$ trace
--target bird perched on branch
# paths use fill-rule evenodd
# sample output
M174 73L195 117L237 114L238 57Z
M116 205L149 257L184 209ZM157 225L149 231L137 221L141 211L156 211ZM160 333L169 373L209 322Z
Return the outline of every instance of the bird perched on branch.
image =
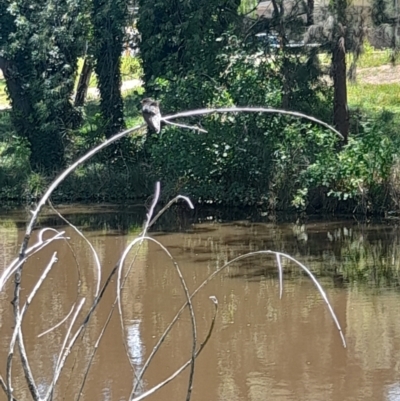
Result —
M159 106L159 102L155 101L150 98L146 98L141 101L142 107L142 114L149 128L159 134L161 127L161 115Z

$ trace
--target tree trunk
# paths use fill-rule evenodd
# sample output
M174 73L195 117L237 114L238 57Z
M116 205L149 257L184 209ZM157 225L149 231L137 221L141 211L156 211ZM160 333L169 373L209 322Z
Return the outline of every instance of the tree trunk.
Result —
M333 50L332 57L332 68L334 91L334 125L343 136L344 138L344 142L347 143L349 130L349 114L347 102L347 93L346 70L346 64L345 39L341 36L337 41Z
M3 74L13 109L16 112L18 112L25 116L25 120L27 124L28 128L30 123L26 120L26 116L30 115L31 110L31 106L29 101L25 95L21 84L17 78L17 74L13 73L13 63L5 58L0 56L0 68L3 72Z
M282 84L283 88L282 89L282 108L286 110L290 109L290 98L292 90L291 91L290 82L290 72L288 60L287 59L285 55L284 57L281 68Z
M0 67L3 72L11 102L11 119L14 127L19 136L23 137L28 139L30 146L30 162L31 166L34 171L46 171L53 172L64 165L64 148L62 140L61 133L43 129L36 118L37 114L33 107L31 97L24 87L25 82L20 79L14 62L6 59L0 56Z
M307 18L306 22L307 26L310 26L314 25L314 0L307 0L307 14L306 18Z
M100 95L100 106L101 112L104 122L104 132L107 139L125 128L123 108L123 100L121 90L122 81L120 68L121 58L124 43L125 27L127 12L127 2L124 0L94 0L92 10L94 35L96 42L94 47L95 67Z
M92 60L87 56L84 61L77 88L77 90L74 102L74 107L80 107L84 104L87 94L92 73L93 69L93 65Z

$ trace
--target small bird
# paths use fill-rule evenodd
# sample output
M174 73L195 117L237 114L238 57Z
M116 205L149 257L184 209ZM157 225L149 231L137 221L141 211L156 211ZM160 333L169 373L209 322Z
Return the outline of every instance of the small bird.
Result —
M161 127L161 115L159 106L159 102L155 101L150 98L146 98L141 101L142 107L142 114L149 128L159 134Z

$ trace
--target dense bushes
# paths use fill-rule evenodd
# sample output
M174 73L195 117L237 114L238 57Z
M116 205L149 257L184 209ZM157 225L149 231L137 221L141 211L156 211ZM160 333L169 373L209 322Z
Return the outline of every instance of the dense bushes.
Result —
M319 64L318 49L266 46L243 21L237 10L238 0L189 2L140 1L141 60L121 58L127 2L123 1L95 1L90 3L76 21L66 21L64 30L48 32L31 41L29 34L37 32L31 22L17 25L17 20L26 10L17 10L14 16L8 8L0 18L5 23L0 30L0 50L17 69L7 67L8 89L11 96L13 78L23 89L24 98L12 97L13 131L7 112L0 121L0 197L9 198L37 197L54 173L126 125L130 126L140 122L140 100L144 95L144 88L121 99L119 87L122 75L136 76L143 66L146 93L160 100L163 114L201 107L235 106L262 106L302 111L332 124L333 91L326 81L326 73ZM308 121L276 115L235 113L209 115L202 118L187 118L184 123L201 126L207 133L164 126L161 135L140 134L123 140L76 171L59 189L55 197L72 201L84 199L115 200L147 197L152 193L154 180L161 180L165 198L183 192L196 201L232 205L256 205L271 209L336 210L343 207L350 211L381 212L399 204L398 161L396 157L398 120L387 112L369 116L354 112L348 144L344 144L330 131ZM83 40L89 29L97 41L89 46L94 56L97 75L92 81L98 83L102 96L100 102L87 103L85 107L73 108L70 97L76 81L77 60L83 51ZM44 26L59 15L53 9L48 15L36 9L31 12ZM3 38L12 35L14 45L26 43L31 52L25 61L22 46L12 46ZM78 11L79 0L63 3L61 9ZM74 35L78 35L81 41L73 42Z

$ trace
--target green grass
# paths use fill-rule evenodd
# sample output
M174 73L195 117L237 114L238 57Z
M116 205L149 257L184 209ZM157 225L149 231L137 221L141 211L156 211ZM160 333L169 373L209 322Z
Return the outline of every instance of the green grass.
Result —
M363 54L357 62L357 68L369 68L378 67L384 65L390 64L390 50L383 50L377 51L373 51L368 51ZM348 62L350 66L351 60L349 58Z
M0 106L4 105L8 105L8 102L6 92L6 86L5 81L4 79L0 79Z
M355 85L351 84L348 85L348 101L350 106L370 110L379 111L385 109L393 112L400 113L400 83L382 84L366 84L360 83Z
M366 51L362 54L357 62L357 68L366 68L381 67L379 66L390 64L391 60L390 59L390 54L391 56L390 50L375 50L371 47L367 47ZM327 54L328 53L324 53L319 55L320 62L325 65L329 65L331 61L331 55ZM352 56L348 54L346 58L347 65L350 66L352 62Z

